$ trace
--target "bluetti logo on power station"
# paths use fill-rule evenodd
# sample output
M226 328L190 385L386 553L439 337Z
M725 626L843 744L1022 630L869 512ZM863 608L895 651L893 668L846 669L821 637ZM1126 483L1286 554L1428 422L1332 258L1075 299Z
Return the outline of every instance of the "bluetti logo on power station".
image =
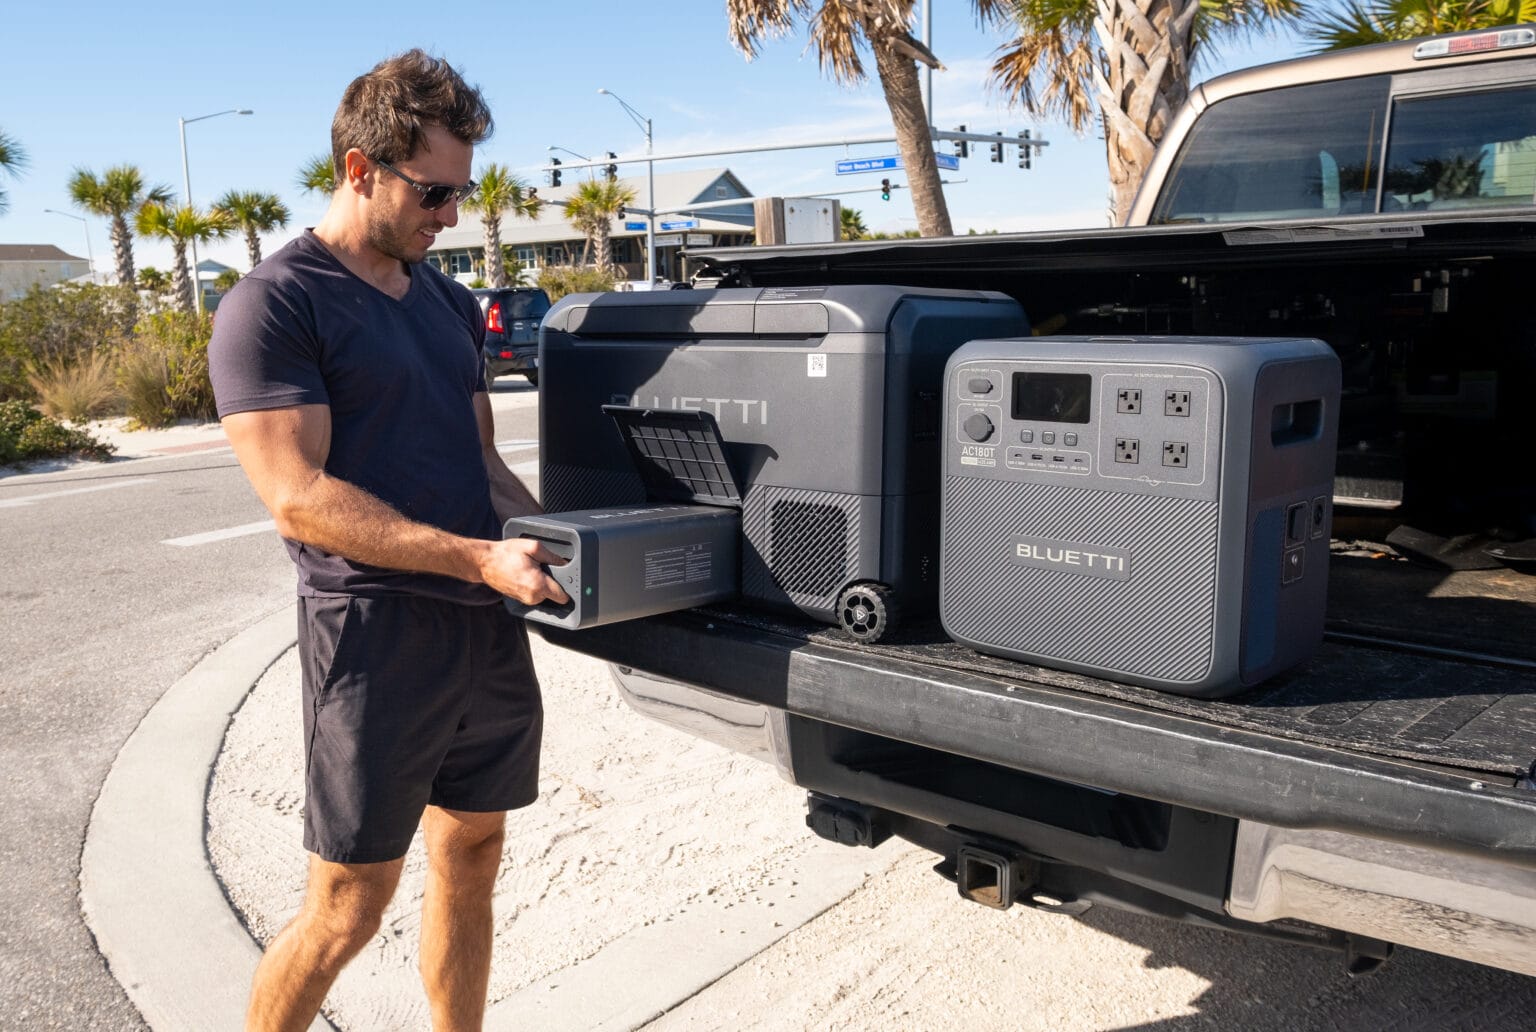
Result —
M1127 582L1130 578L1130 558L1128 553L1109 547L1051 540L1019 537L1014 539L1008 555L1018 564L1030 567Z

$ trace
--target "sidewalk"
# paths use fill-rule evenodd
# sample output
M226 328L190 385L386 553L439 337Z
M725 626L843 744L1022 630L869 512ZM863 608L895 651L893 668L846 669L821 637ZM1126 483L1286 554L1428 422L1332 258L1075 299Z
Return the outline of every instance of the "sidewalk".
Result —
M33 478L65 471L99 471L128 460L165 459L193 453L211 452L228 449L230 445L219 422L184 420L165 428L128 430L128 417L114 417L90 422L78 426L97 440L114 447L114 454L106 463L84 459L47 459L0 467L0 479L13 484Z
M619 701L603 665L533 638L547 719L539 801L509 818L507 850L496 896L495 956L486 1029L634 1029L673 1008L841 900L905 854L899 850L852 851L792 830L803 825L803 795L766 766L644 720ZM258 620L171 687L125 745L104 784L87 833L81 876L84 914L113 973L157 1032L239 1027L260 947L293 915L301 898L306 860L301 848L302 763L294 609L287 607ZM430 1024L416 969L424 862L419 834L381 933L336 984L317 1029L416 1029Z

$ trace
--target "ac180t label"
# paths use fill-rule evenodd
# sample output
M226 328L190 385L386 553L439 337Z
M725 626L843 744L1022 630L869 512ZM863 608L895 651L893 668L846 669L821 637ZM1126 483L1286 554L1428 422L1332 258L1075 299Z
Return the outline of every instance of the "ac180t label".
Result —
M1008 555L1013 561L1025 566L1128 582L1130 578L1128 552L1102 546L1022 537L1014 539Z

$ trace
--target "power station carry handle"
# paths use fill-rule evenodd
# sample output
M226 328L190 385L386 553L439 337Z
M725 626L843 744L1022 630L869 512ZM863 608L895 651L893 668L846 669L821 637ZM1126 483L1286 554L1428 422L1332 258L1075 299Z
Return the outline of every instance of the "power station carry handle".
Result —
M564 564L543 566L544 571L560 585L569 598L566 603L555 603L547 600L535 606L530 606L509 597L506 601L507 607L517 615L524 615L535 610L559 618L567 617L574 612L581 578L575 547L571 541L524 532L518 537L536 541L542 544L550 551L567 560Z

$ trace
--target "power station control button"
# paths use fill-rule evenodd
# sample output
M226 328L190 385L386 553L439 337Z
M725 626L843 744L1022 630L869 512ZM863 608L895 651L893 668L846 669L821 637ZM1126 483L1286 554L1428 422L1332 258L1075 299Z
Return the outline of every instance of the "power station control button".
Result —
M1055 443L1055 433L1052 431L1042 431L1041 438L1043 444L1051 445Z
M1020 443L1033 443L1034 438L1034 434L1033 430L1020 430Z
M971 415L964 421L963 428L966 434L973 440L979 442L987 440L993 434L994 424L986 415L978 412Z
M969 380L967 387L970 393L980 395L985 395L990 393L993 388L993 384L990 380L983 378L973 378Z
M1068 432L1063 435L1063 444L1068 447L1076 447L1078 444L1078 436L1076 433Z

